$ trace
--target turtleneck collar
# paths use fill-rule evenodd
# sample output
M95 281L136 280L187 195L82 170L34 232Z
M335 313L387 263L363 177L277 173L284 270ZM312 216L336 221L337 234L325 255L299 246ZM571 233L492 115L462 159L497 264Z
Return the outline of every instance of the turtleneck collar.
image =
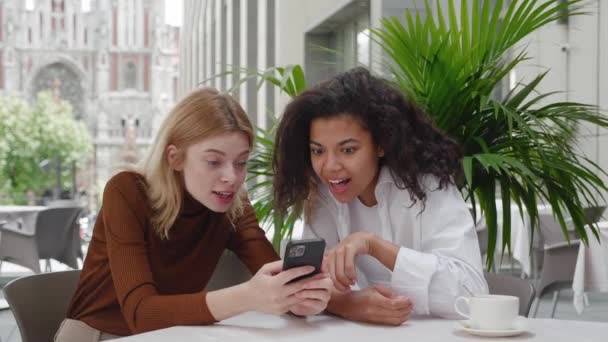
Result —
M189 216L194 215L198 215L209 209L197 200L186 190L184 190L184 193L182 207L180 211L180 215L184 215Z

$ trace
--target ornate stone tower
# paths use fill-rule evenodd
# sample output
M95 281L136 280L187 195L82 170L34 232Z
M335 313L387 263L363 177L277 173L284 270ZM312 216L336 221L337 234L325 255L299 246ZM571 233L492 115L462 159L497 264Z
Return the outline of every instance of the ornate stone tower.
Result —
M163 0L0 0L0 93L22 96L32 100L42 89L56 91L73 105L75 118L85 121L95 141L94 155L79 175L78 186L93 194L98 191L121 163L125 151L129 150L130 161L141 155L151 140L159 122L175 101L178 73L179 29L165 24L164 16L165 4Z

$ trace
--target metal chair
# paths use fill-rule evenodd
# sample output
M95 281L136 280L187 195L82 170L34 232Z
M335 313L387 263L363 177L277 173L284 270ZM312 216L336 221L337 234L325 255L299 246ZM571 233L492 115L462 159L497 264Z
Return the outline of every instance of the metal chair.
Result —
M79 268L77 258L82 254L78 227L75 223L82 209L81 207L59 207L46 209L40 212L33 227L25 226L20 229L5 227L0 228L2 235L0 242L0 260L12 262L31 269L36 273L41 273L39 259L47 259L47 271L49 264L48 259L55 259L73 268Z
M554 293L550 318L554 317L561 290L571 288L574 274L580 241L576 237L573 230L569 230L570 243L565 238L559 223L552 213L539 214L540 224L540 233L543 243L542 267L537 286L536 300L534 312L534 318L537 315L540 304L540 299L546 294L550 292ZM601 218L602 214L606 207L600 206L598 207L590 207L584 208L585 220L590 224L598 222Z
M252 277L251 273L241 261L236 254L228 250L226 250L221 257L205 289L207 291L212 291L236 285L247 281Z
M528 317L531 309L532 303L535 297L535 288L529 280L503 274L489 273L485 272L484 275L488 284L490 294L498 294L515 296L519 298L519 315Z
M19 278L12 281L4 287L3 292L14 316L20 332L22 342L53 341L54 336L66 315L68 306L77 286L80 275L80 270L67 271L39 274Z

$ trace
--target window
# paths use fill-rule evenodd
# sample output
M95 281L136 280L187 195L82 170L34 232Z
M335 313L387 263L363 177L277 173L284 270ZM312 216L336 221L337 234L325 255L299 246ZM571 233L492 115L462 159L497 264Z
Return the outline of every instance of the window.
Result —
M91 0L81 0L81 10L83 13L87 13L91 11Z
M125 66L124 77L124 88L129 89L135 89L137 84L137 72L135 64L133 62L129 61L130 62L127 62Z
M35 7L35 1L33 0L26 0L25 3L25 9L28 11L33 11Z
M357 32L356 38L357 64L368 67L370 66L370 32L368 28L364 28L364 29Z

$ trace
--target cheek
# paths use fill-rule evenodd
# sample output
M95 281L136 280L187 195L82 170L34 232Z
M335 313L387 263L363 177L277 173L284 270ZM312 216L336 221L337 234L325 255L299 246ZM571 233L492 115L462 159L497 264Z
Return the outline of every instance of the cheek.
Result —
M245 181L247 177L247 169L244 170L239 172L239 177L238 179L240 183L246 182Z
M311 165L315 173L320 176L322 168L322 162L320 158L312 158L311 156Z

